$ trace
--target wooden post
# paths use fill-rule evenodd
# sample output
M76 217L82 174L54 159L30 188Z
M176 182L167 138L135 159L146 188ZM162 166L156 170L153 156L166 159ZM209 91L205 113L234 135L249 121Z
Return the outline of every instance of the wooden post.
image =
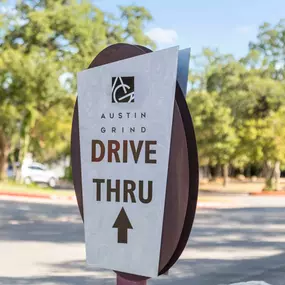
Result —
M115 285L145 285L147 284L147 280L135 280L137 281L133 280L125 279L125 278L118 274L117 275L117 284Z

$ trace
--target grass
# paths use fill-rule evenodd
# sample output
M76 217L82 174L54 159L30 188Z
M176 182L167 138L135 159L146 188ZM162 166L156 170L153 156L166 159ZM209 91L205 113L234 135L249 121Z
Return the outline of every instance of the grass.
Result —
M235 179L231 179L231 180L225 188L223 185L223 181L221 180L214 181L203 183L200 184L200 190L209 191L213 191L229 193L242 193L261 192L265 187L265 183L264 179L257 179L259 180L253 182L248 179L243 181L239 181ZM285 181L283 178L280 184L281 188L285 188Z
M257 192L261 192L264 187L264 181L257 181L253 182L247 181L241 181L233 180L229 182L227 188L223 187L222 181L209 182L205 183L201 183L199 189L205 192L209 191L213 192L232 193L242 193ZM0 194L4 192L19 193L38 194L49 195L66 196L64 197L74 195L74 191L65 189L53 189L49 187L35 184L27 185L20 184L13 181L6 182L0 182ZM215 197L204 193L204 195L199 195L199 202L208 201L216 202L226 199L225 197ZM285 178L281 183L281 187L285 189Z
M54 195L62 197L67 197L75 194L73 190L55 189L50 188L46 186L42 187L42 186L36 184L26 185L20 184L13 181L8 181L10 182L0 182L0 194L4 192L7 193L7 192L20 194L21 193L29 194L50 195ZM209 202L220 203L222 202L227 203L231 202L231 199L224 197L219 196L199 195L198 200L200 202Z
M74 190L55 189L48 187L40 187L42 186L36 184L26 185L20 184L13 181L9 181L7 182L0 182L0 193L3 192L9 192L20 193L22 192L34 194L45 194L61 196L69 196L74 194Z
M199 195L198 197L198 201L201 202L205 202L210 203L208 202L217 203L231 203L233 202L233 198L231 197L227 198L229 197L220 196L204 195L203 196Z

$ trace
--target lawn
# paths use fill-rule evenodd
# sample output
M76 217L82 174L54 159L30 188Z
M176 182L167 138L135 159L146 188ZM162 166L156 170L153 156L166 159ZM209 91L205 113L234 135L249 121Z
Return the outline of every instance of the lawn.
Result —
M74 194L74 190L60 189L54 189L44 186L34 184L30 185L25 185L13 182L1 182L0 185L0 193L3 192L19 193L40 194L44 194L62 196L69 196Z
M207 191L231 193L243 193L260 192L264 189L265 183L264 179L260 178L255 181L254 182L249 179L243 180L245 181L240 181L236 179L231 179L231 180L226 187L223 186L223 182L222 179L215 181L205 182L201 181L199 188L201 190ZM281 180L281 189L285 190L285 180L283 177Z

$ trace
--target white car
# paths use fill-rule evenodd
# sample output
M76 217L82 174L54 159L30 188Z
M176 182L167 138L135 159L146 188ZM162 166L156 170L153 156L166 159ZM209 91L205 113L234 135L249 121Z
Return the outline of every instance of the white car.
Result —
M49 170L43 165L39 163L35 162L34 162L30 164L26 164L22 165L21 174L22 179L26 185L33 183L31 182L39 183L43 183L47 184L51 187L54 188L58 182L58 178L53 171Z

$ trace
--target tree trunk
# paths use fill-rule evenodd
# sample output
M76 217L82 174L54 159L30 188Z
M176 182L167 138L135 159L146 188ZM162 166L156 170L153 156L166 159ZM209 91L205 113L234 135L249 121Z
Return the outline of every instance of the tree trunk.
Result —
M217 170L217 175L215 176L220 177L222 177L222 167L219 163L219 165L217 165L217 169L216 172Z
M212 178L211 173L209 165L207 165L206 168L207 177L210 181Z
M222 166L219 164L218 164L215 166L214 167L213 179L216 180L218 178L222 177Z
M214 180L215 178L215 167L211 166L209 166L210 177L212 177L209 179Z
M273 178L272 165L270 161L266 161L265 164L264 172L265 180L265 187L266 189L264 190L272 190L273 188Z
M21 145L20 143L21 147L19 153L19 161L22 166L22 164L27 155L29 147L30 141L30 136L28 132L27 131L21 139Z
M227 187L229 178L229 168L228 164L224 164L223 167L223 186L226 187Z
M251 166L249 166L251 165L247 166L246 170L245 173L246 171L245 176L247 177L251 177Z
M276 163L275 161L274 170L274 186L275 190L279 191L280 189L280 178L281 174L280 167L280 163L278 160Z
M280 190L280 178L281 174L280 167L280 162L278 161L275 162L273 166L272 162L266 161L265 174L266 186L266 190Z
M5 179L7 176L8 160L9 150L9 146L4 134L0 130L0 181Z

